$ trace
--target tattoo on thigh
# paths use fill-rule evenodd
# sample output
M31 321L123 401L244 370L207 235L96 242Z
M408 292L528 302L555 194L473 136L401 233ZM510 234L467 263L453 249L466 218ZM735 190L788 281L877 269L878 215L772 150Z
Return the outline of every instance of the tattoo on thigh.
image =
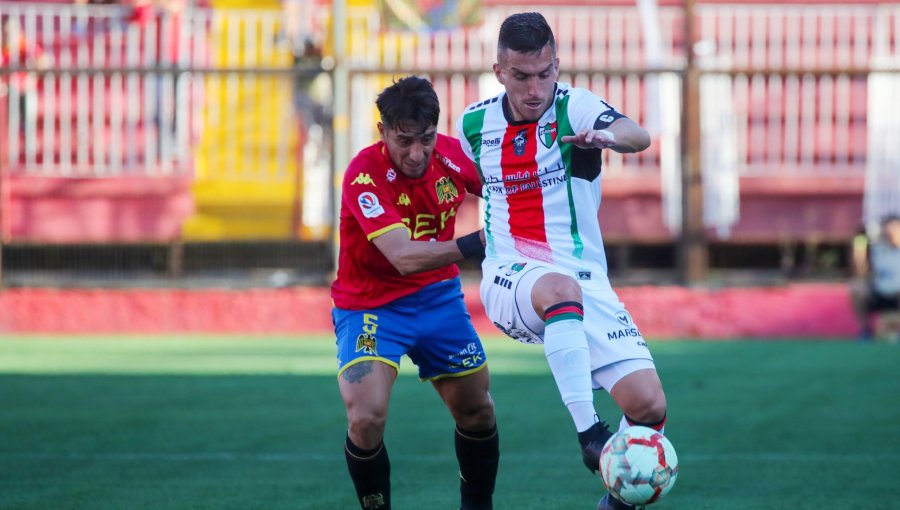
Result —
M341 375L342 378L348 382L353 383L358 383L367 375L373 371L373 361L363 361L347 368Z

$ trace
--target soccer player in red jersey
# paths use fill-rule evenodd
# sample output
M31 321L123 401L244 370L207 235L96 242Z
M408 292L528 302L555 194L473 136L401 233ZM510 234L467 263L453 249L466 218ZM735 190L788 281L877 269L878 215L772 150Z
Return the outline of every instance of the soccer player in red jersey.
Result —
M455 215L467 191L481 196L481 180L457 140L437 133L439 103L430 81L412 76L397 81L378 96L376 104L381 115L379 142L358 152L344 175L340 219L340 244L337 277L331 288L339 367L338 380L349 423L344 455L362 509L390 509L390 464L383 438L390 394L398 373L401 356L405 354L418 366L418 377L431 382L455 420L455 450L459 462L461 510L490 510L499 459L499 443L485 354L464 304L456 261L483 253L483 233L475 231L454 241Z

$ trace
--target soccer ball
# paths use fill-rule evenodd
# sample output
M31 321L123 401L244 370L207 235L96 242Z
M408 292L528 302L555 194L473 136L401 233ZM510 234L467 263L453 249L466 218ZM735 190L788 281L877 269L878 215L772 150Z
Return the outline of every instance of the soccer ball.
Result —
M631 426L614 434L605 444L600 455L600 472L604 485L613 496L624 502L637 505L646 505L657 501L669 492L675 484L678 472L678 460L671 442L661 433L648 427L638 426Z

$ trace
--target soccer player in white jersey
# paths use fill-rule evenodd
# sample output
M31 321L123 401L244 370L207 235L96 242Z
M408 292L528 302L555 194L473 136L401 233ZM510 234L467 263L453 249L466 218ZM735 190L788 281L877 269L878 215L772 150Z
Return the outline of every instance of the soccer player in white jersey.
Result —
M599 223L601 149L625 153L642 151L650 145L649 133L590 91L557 82L559 66L553 32L540 13L518 13L507 18L500 27L495 74L506 92L469 106L456 124L463 149L476 165L482 178L487 240L480 294L489 318L505 334L525 343L542 343L553 376L576 427L585 465L593 472L598 470L600 449L611 434L608 426L596 416L592 389L606 389L624 413L618 428L639 424L662 430L666 419L666 399L650 353L639 330L610 285ZM633 508L607 495L599 502L599 509Z

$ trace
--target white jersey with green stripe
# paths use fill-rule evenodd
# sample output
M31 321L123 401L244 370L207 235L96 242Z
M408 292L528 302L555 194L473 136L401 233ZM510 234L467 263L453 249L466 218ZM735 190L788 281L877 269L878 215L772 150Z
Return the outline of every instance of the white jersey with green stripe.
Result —
M585 89L557 82L554 102L538 121L515 122L511 120L505 92L469 106L457 122L458 133L464 151L474 162L482 178L485 203L486 261L531 259L565 268L591 279L591 275L606 274L607 265L598 218L601 195L601 157L599 149L581 149L560 141L563 136L575 134L584 129L603 129L622 115L600 97Z

